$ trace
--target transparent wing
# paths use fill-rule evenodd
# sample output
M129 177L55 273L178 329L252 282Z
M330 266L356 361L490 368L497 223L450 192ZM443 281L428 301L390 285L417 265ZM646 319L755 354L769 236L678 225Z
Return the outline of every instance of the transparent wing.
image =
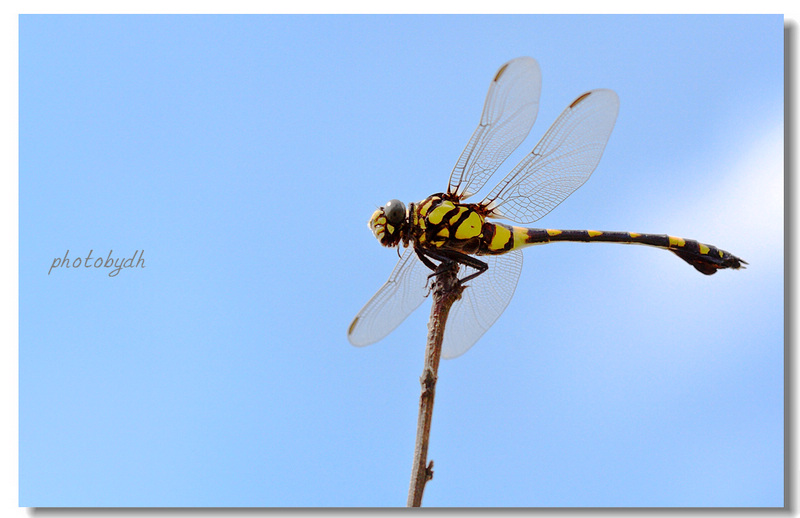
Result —
M489 216L508 219L523 224L532 223L548 213L588 180L599 162L614 126L619 108L618 94L610 90L598 89L586 93L576 99L558 118L529 155L520 162L487 196L481 203L491 211Z
M488 263L489 267L486 272L467 282L461 298L454 303L449 314L443 339L442 357L449 359L460 356L472 347L485 332L490 328L503 312L511 300L521 273L523 258L522 251L513 250L501 255L491 256L481 256L480 259ZM462 265L459 272L459 279L475 271Z
M500 67L490 85L480 122L458 160L450 176L448 194L464 199L480 190L499 166L519 145L527 136L535 121L538 110L541 87L541 73L537 61L528 57L521 57L508 62Z
M407 247L402 255L387 281L359 312L348 329L348 339L354 346L365 346L381 340L392 331L411 313L423 302L428 292L427 285L428 277L431 272L418 258L415 253L413 247Z

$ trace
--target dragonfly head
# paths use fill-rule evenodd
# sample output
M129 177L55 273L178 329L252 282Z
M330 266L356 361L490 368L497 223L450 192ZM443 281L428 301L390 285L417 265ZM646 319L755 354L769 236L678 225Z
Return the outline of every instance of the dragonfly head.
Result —
M407 214L405 205L400 200L391 200L383 207L381 207L374 212L367 224L382 245L390 247L397 246L403 237L403 230L406 226Z

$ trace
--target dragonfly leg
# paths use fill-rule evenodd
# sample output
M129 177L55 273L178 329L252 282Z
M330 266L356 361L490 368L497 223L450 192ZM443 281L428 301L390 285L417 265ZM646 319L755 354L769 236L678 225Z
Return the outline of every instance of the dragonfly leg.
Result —
M414 249L417 255L422 262L430 269L434 271L438 269L439 265L437 265L428 258L428 252L419 247L415 246ZM438 257L434 257L436 258L442 261Z
M455 250L436 250L424 249L420 247L415 247L415 250L421 261L429 268L435 272L428 278L438 275L455 264L461 264L471 267L477 271L461 279L460 282L463 283L476 277L485 272L488 268L488 264L469 255ZM438 267L431 259L439 261Z

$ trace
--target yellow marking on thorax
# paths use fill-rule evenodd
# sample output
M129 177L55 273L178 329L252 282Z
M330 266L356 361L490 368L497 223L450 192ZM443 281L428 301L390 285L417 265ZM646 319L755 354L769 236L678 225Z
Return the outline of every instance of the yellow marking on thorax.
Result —
M601 235L602 235L603 232L601 231L587 230L587 234L591 237L595 237Z
M444 201L428 213L426 217L430 223L435 225L441 223L448 212L449 212L456 207L452 202L448 201Z
M561 230L547 229L546 230L547 234L552 237L552 236L556 236L562 233L562 231Z
M669 239L669 243L671 247L675 246L677 247L681 247L685 246L685 240L682 238L670 236L668 236Z
M506 227L499 224L494 224L495 228L495 233L492 238L492 239L488 246L490 250L494 251L503 249L508 242L511 238L512 234L511 230Z
M471 212L466 220L465 220L456 227L455 232L455 238L461 240L472 239L470 238L478 237L482 234L483 222L483 218L475 212Z
M629 235L630 237L635 239L636 238L640 237L641 235L640 233L632 232L630 232Z
M701 254L707 254L709 253L710 249L709 247L701 243L699 245L699 250Z
M457 212L450 218L449 223L451 225L455 225L462 216L468 209L467 208L463 206L459 206Z
M423 217L425 217L432 204L434 200L430 199L427 199L422 203L418 206L418 210L419 214Z
M419 209L418 205L412 213L411 218L411 226L416 229L418 229L424 233L426 226L426 222L424 218L420 216Z

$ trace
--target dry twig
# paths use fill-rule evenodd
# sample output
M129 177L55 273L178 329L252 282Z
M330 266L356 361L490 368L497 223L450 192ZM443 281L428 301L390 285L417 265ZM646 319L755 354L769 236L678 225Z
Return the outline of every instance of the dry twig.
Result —
M420 507L425 485L433 476L433 461L426 465L428 445L439 362L441 357L442 342L446 321L452 304L459 299L463 288L457 278L457 264L452 262L452 268L447 268L435 275L431 293L433 298L425 358L425 365L420 379L421 393L414 458L407 507Z

